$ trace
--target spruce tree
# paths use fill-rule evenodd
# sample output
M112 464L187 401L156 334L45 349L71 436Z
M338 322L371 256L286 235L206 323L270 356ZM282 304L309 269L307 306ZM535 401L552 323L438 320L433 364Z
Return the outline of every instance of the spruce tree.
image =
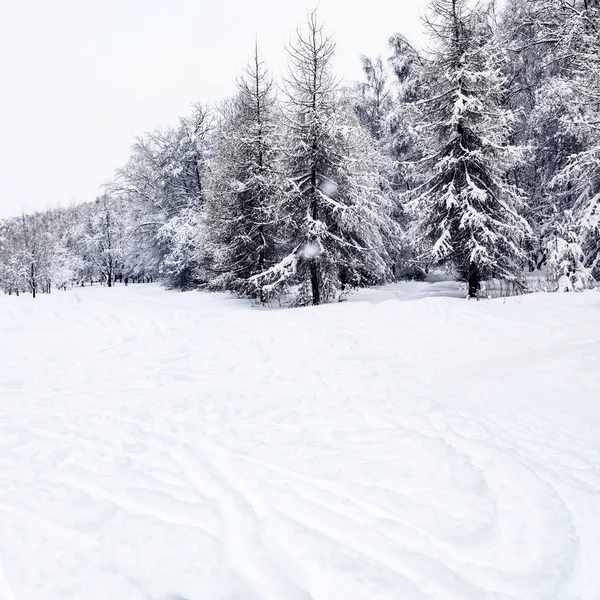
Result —
M415 232L427 263L455 268L461 280L468 282L469 297L477 296L483 280L495 278L512 281L519 281L525 257L523 244L531 229L522 215L525 207L524 199L519 189L509 182L508 175L521 159L521 151L509 143L514 118L511 111L501 105L507 80L502 73L502 55L495 43L484 11L479 8L471 8L466 0L432 0L427 21L429 33L435 45L427 73L431 95L420 103L420 127L425 139L426 149L424 157L414 165L421 184L407 194L416 222Z

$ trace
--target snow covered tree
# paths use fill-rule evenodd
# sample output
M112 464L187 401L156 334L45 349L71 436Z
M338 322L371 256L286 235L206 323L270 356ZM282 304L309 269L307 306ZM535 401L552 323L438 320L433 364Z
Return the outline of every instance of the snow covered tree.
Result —
M198 246L201 236L201 229L194 236L190 233L201 221L201 212L205 201L204 182L213 122L212 113L202 106L196 105L190 117L181 119L178 127L159 130L138 138L128 163L118 171L116 179L107 187L112 195L117 195L127 200L132 206L132 213L135 217L135 226L132 233L139 248L145 243L147 250L144 254L151 270L162 269L169 286L186 289L194 285L198 274ZM188 232L182 236L181 226Z
M159 271L170 287L184 290L188 290L201 281L206 281L199 262L201 246L204 242L205 227L203 221L203 215L201 207L194 204L179 211L168 219L159 228L156 235L155 244L162 250L160 254Z
M0 286L5 293L18 295L25 291L25 285L24 270L21 263L22 251L20 231L18 220L13 218L0 221Z
M468 283L469 297L477 296L482 280L498 278L514 282L519 280L525 259L523 244L531 229L522 215L525 205L521 191L509 182L508 175L521 159L521 151L509 143L514 120L512 112L501 104L505 92L506 78L502 73L503 55L496 45L484 11L479 7L472 8L467 0L432 0L427 25L435 46L428 68L431 95L419 103L422 133L425 137L426 155L414 165L420 184L406 194L416 221L415 231L418 241L424 245L424 258L429 264L450 266L456 269L460 278Z
M547 255L547 243L553 244L553 236L547 237L545 233L554 229L556 208L561 215L563 210L572 207L574 199L572 190L553 185L554 177L569 163L569 157L587 149L582 128L574 125L582 120L581 104L578 100L581 96L575 65L581 55L584 36L579 35L574 25L586 4L585 0L531 0L527 2L507 0L499 32L510 54L510 60L505 63L509 82L505 101L518 115L513 142L528 145L528 160L514 171L515 180L525 189L529 199L528 218L534 229L536 239L530 249L530 268L541 267Z
M388 252L392 261L393 277L398 277L407 272L407 261L411 252L404 230L408 223L408 218L400 199L399 191L405 190L410 184L404 162L410 157L415 157L415 148L418 142L413 137L406 97L414 75L410 66L400 67L400 58L394 65L394 71L397 77L402 77L407 88L401 90L400 78L396 83L400 84L394 87L390 81L390 74L381 58L373 59L362 55L362 64L365 80L356 84L353 100L353 106L361 124L371 135L377 148L387 159L381 162L384 172L380 173L381 194L387 195L392 211L392 216L403 233L393 237ZM393 50L400 55L401 36L396 36L397 43ZM409 52L414 52L411 47Z
M420 266L413 238L408 233L410 229L410 216L407 211L402 193L413 188L417 183L414 170L409 166L423 157L424 151L422 136L417 127L419 120L417 102L427 96L428 85L426 65L427 61L416 49L404 35L396 34L389 39L389 45L392 53L388 61L393 75L390 82L390 90L392 98L390 109L386 115L381 143L383 151L391 158L393 166L392 186L399 196L399 200L396 204L395 217L405 232L402 238L402 244L395 255L395 277L403 279L425 278L425 272Z
M385 134L386 120L392 108L392 96L388 80L388 75L381 57L373 59L363 55L361 59L365 81L357 83L356 90L357 96L355 104L355 109L360 121L369 131L376 140L381 141Z
M573 208L577 222L581 243L585 253L585 263L597 277L600 272L600 141L590 149L572 156L568 164L557 176L554 181L558 185L569 186L576 198L573 204Z
M560 49L564 33L565 24L568 19L568 10L565 0L529 0L525 2L518 0L506 0L500 24L500 35L510 54L510 59L505 66L508 77L506 92L506 100L513 109L524 108L523 117L536 106L536 93L546 79L565 72L568 67L565 56Z
M278 154L279 139L274 86L265 64L261 59L256 44L253 58L237 84L237 94L227 105L216 143L209 179L209 191L207 195L207 237L212 260L211 269L214 273L211 283L212 287L233 291L246 296L256 296L257 289L248 279L267 269L275 262L277 249L276 205L282 192L283 180L279 171Z
M105 194L96 200L94 208L90 213L83 232L86 242L88 259L92 262L102 282L111 287L123 269L124 263L124 255L123 248L127 236L121 212L122 206L118 200Z
M548 272L548 278L555 290L563 292L576 291L581 291L587 288L592 283L592 278L584 263L585 259L584 253L579 243L579 237L577 231L578 227L572 211L567 209L555 225L553 239L549 245Z
M59 234L58 221L54 212L50 210L42 213L24 214L18 218L7 219L0 223L0 286L7 294L28 292L35 298L39 293L50 293L53 288L65 288L75 279L76 257L72 254Z
M598 50L600 35L600 6L595 2L588 2L570 7L572 16L565 37L572 58L573 78L573 99L578 111L571 111L566 118L575 135L580 136L582 149L572 154L562 169L557 173L552 182L554 186L570 197L569 208L572 208L584 254L584 263L596 277L600 275L600 56Z
M407 163L418 160L423 156L424 150L420 134L415 126L418 121L419 113L415 108L416 102L426 97L428 88L426 61L403 35L397 34L390 38L389 43L392 53L389 62L395 77L392 87L393 99L391 108L386 116L384 134L382 142L385 152L391 156L395 163L396 169L394 184L396 189L404 191L412 187L413 183L411 170L406 167Z
M279 285L297 283L296 302L300 304L318 304L334 299L353 287L383 282L390 277L389 240L398 234L396 225L391 216L392 208L380 177L385 171L381 162L385 160L373 139L360 125L353 114L339 98L337 82L332 72L331 60L336 46L312 12L309 17L307 30L298 30L297 40L288 48L290 67L285 87L286 101L286 147L284 160L290 183L279 208L285 226L288 254L279 264L252 279L257 285L268 291Z

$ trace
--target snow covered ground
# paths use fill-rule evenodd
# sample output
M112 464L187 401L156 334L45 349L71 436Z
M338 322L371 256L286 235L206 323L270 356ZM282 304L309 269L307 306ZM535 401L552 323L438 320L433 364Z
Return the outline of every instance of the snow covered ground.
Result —
M79 289L36 299L0 297L0 600L431 600L599 600L600 588L600 293L531 296L478 302L444 296L459 294L453 284L406 283L360 294L347 303L296 310L260 310L223 296L165 291L156 286Z

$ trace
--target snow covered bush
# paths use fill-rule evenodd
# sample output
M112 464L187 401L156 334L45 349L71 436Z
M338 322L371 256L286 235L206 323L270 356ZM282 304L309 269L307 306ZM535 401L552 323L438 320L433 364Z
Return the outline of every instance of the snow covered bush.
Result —
M556 224L554 237L549 246L548 271L548 279L552 284L554 291L565 292L581 291L590 286L592 279L590 272L584 265L585 256L580 244L577 232L577 223L571 210L565 210L561 220Z

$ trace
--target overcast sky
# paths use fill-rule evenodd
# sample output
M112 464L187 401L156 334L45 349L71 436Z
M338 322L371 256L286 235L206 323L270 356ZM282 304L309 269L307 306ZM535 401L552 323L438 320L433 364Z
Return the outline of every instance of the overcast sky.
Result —
M127 158L134 136L159 126L173 124L196 101L214 102L232 93L236 76L243 69L257 35L261 51L277 74L285 65L284 47L297 25L316 4L301 0L45 0L0 0L0 217L46 207L93 200L103 184ZM420 16L426 0L320 0L318 12L337 42L336 70L350 81L360 77L359 54L387 56L387 38L398 31L416 40L421 36Z

